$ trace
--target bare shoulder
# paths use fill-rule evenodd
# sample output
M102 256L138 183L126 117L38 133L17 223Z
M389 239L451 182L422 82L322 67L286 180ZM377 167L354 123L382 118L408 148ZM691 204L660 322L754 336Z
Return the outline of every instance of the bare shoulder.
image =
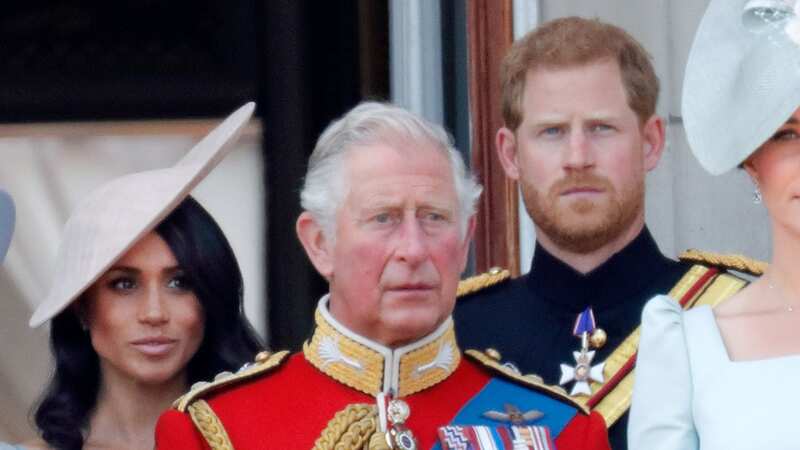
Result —
M725 301L714 307L714 316L717 321L723 321L734 318L739 318L755 312L761 306L757 299L762 295L762 287L758 281L750 284L738 292L734 294Z

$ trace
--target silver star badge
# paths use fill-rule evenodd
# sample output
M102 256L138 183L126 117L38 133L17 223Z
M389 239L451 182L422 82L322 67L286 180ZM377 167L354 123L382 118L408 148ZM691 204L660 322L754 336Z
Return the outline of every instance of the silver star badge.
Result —
M595 355L595 351L587 351L585 348L580 351L572 352L576 362L574 367L563 363L560 365L561 371L560 385L564 385L573 381L575 382L569 395L591 395L590 381L604 383L603 369L604 371L605 362L592 366L591 363Z

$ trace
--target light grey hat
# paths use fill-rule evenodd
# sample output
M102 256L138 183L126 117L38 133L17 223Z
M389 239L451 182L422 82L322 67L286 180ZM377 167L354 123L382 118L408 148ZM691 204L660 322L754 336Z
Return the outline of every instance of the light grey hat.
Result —
M9 247L15 224L15 209L13 201L10 195L5 191L0 188L0 263L3 262Z
M211 171L232 148L232 144L253 113L255 105L249 102L233 113L190 150L185 156L172 167L136 173L117 178L93 191L79 203L66 223L58 253L52 285L46 298L36 309L28 324L32 327L39 326L65 309L144 236L157 226L165 217L187 197L192 189Z
M690 148L704 168L715 175L728 171L743 162L769 138L792 114L800 105L800 0L712 0L700 24L689 55L683 88L682 113Z

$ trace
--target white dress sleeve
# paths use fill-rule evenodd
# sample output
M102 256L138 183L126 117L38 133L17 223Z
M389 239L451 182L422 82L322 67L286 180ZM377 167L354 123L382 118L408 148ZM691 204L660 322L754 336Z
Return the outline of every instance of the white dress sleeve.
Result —
M660 295L650 300L644 308L642 321L640 341L635 372L635 382L629 420L628 433L629 450L697 450L699 446L698 437L694 424L692 412L692 385L691 370L685 336L682 309L677 302L666 296Z
M5 442L0 442L0 450L26 450L24 447L10 444Z

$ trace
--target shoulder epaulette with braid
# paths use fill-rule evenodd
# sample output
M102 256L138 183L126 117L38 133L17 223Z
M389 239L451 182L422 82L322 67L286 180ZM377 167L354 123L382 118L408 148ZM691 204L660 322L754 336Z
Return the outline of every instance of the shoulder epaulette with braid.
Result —
M508 270L497 267L493 267L484 273L467 278L459 282L457 290L457 298L489 287L510 279L511 275Z
M589 409L568 395L566 391L559 386L548 385L544 383L541 377L533 374L522 375L517 371L499 362L499 355L496 351L490 350L486 352L482 352L477 350L466 350L464 354L492 372L510 380L531 388L550 397L563 402L572 406L585 414L589 414ZM491 351L495 354L488 353Z
M173 407L181 412L186 412L188 407L195 401L207 395L220 389L266 373L281 365L286 359L290 352L288 351L281 351L273 354L268 352L260 352L256 357L254 363L241 369L237 373L226 372L222 372L216 375L214 381L210 382L198 382L193 385L189 392L180 397L173 403Z
M689 249L682 253L678 258L682 261L698 263L708 265L758 276L762 275L768 267L768 263L750 258L742 255L725 255L702 251L695 249Z

